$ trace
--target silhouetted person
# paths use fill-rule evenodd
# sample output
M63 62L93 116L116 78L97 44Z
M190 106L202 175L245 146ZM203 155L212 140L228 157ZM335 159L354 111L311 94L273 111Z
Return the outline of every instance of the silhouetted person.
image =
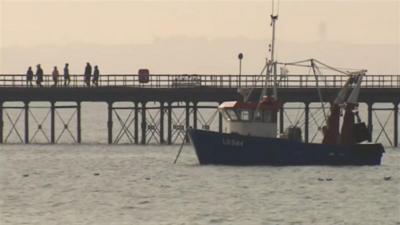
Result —
M93 77L93 81L92 79L93 84L97 87L98 86L98 82L100 73L98 69L98 68L97 64L94 68Z
M71 79L70 78L69 69L69 65L70 64L66 63L64 69L64 86L66 86L70 84Z
M43 81L43 71L40 64L37 65L36 76L36 82L38 86L42 87L42 84L41 84Z
M92 68L90 64L91 63L87 63L85 68L84 79L85 82L87 86L90 86L90 79L91 81L90 77L91 79Z
M26 85L28 86L29 83L29 86L33 86L32 83L33 78L34 74L32 70L32 67L29 67L27 72L26 75Z
M55 66L52 73L52 78L54 83L53 86L57 86L59 74L59 72L56 66Z

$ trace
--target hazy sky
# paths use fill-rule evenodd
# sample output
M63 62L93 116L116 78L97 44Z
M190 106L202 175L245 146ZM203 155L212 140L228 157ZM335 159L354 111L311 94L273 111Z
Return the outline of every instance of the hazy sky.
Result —
M158 73L179 72L203 72L228 73L234 71L227 69L236 65L235 56L230 59L223 60L223 52L230 48L235 52L248 50L246 59L258 57L257 65L262 63L270 37L269 15L271 11L271 1L207 1L203 0L181 1L131 1L127 0L111 1L85 0L73 1L17 1L1 0L1 30L0 37L1 57L0 72L19 73L29 64L42 63L62 64L66 60L84 65L87 59L109 64L101 66L109 72L135 72L140 65L128 65L129 61L141 60L142 66L149 66ZM347 1L317 0L311 1L280 1L277 34L278 51L285 50L277 56L286 56L301 55L302 50L305 58L318 57L319 51L313 51L317 56L310 56L307 49L339 45L340 52L349 47L351 59L358 54L360 49L371 58L384 56L388 70L381 73L400 73L400 1L371 1L357 0ZM151 60L160 60L156 56L152 57L148 55L145 61L131 52L146 51L146 46L151 54L175 54L170 48L177 48L177 53L181 53L181 46L200 45L191 47L197 53L186 49L184 54L193 54L194 61L184 60L184 66L180 63L187 55L180 60L178 56L166 67ZM216 64L209 68L198 67L198 59L207 60L211 50L212 56L209 60L221 60L221 69ZM291 53L287 46L293 44L299 45L299 49L292 49L297 52ZM256 64L249 64L255 67L250 69L249 73L256 72ZM132 49L129 54L116 49ZM217 42L221 45L220 51L213 51L218 47ZM256 43L260 45L257 50L252 46ZM114 66L114 61L123 61ZM337 52L331 55L342 55ZM390 52L385 57L386 50ZM275 9L279 6L276 1ZM368 47L372 51L365 51ZM86 58L79 58L83 54ZM329 48L333 51L338 48ZM63 51L68 57L62 55Z

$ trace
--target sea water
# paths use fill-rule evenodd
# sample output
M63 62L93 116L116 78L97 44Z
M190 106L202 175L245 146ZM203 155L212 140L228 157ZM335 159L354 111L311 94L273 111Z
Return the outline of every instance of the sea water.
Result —
M72 225L85 224L101 225L148 224L250 224L292 224L308 224L329 225L333 224L400 225L400 149L386 148L381 166L295 166L289 167L253 166L245 167L223 166L200 166L192 147L188 145L184 147L177 164L173 164L179 146L135 145L118 145L96 144L97 142L104 143L107 139L102 122L105 113L83 108L83 118L88 123L83 126L83 140L92 143L79 145L72 144L48 145L34 144L30 145L12 144L0 145L0 225L29 224L41 225L54 224Z
M0 153L0 224L35 224L39 225L52 224L189 224L377 224L400 225L400 174L399 169L400 153L399 149L387 149L381 166L343 167L314 166L292 167L264 167L199 166L193 150L190 146L185 146L176 166L172 163L178 150L176 146L148 146L70 145L2 145Z

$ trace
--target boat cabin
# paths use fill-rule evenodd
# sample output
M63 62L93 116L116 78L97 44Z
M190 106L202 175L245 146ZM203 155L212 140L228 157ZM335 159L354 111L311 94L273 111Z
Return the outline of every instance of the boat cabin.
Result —
M277 113L280 107L280 103L272 98L264 96L260 102L247 102L233 101L223 102L218 108L224 119L224 133L235 133L243 135L255 136L262 137L277 137Z

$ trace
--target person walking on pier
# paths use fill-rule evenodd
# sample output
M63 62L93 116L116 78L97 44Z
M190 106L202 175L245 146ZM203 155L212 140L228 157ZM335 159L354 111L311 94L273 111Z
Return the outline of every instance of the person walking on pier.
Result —
M89 62L86 64L84 76L84 80L87 86L90 86L90 79L91 81L90 77L91 79L92 68Z
M43 77L43 71L40 64L37 65L36 76L36 82L38 86L42 87Z
M98 82L100 73L98 69L98 68L97 64L94 68L93 79L92 81L93 83L96 87L98 86Z
M58 82L59 72L56 66L55 66L53 70L52 75L53 83L54 81L53 87L56 87Z
M29 67L27 72L26 75L26 85L33 86L32 83L34 72L33 74L32 67Z
M71 79L70 78L69 69L69 65L70 64L66 63L64 69L64 86L66 86L70 84Z

